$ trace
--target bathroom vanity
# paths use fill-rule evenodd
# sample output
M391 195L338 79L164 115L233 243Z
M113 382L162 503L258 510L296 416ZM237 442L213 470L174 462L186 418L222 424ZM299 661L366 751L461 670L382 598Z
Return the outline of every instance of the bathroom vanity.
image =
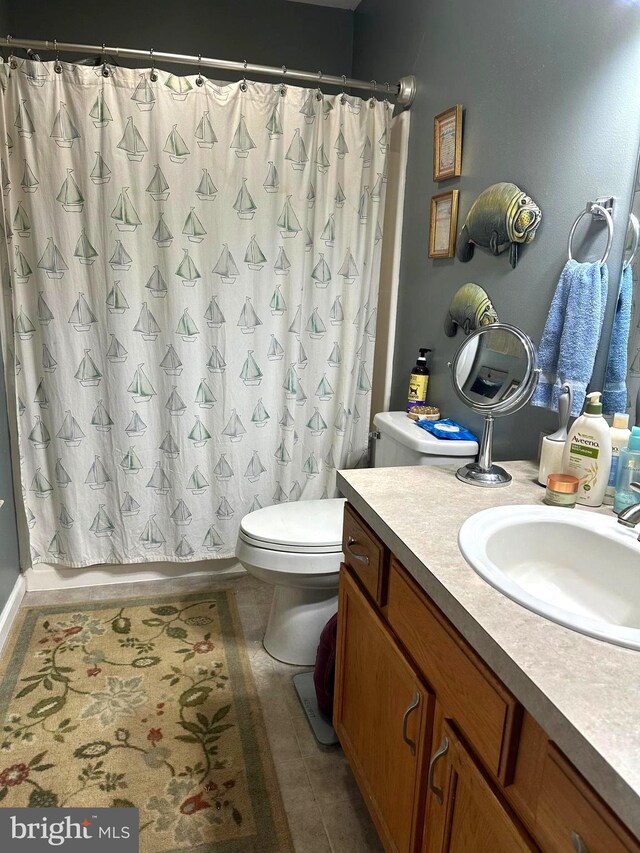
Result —
M350 470L339 473L338 484L346 498L343 547L345 559L341 572L334 725L386 850L464 853L507 853L538 850L589 853L640 852L640 653L587 637L547 620L514 603L481 579L463 559L457 545L458 530L467 517L482 509L505 504L540 504L544 492L535 482L536 468L528 462L508 463L514 481L502 490L473 489L455 479L454 469L414 468Z

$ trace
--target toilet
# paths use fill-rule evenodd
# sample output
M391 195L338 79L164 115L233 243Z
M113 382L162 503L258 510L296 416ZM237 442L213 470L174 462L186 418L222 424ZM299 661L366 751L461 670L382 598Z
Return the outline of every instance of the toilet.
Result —
M344 498L278 504L248 513L241 522L236 550L237 559L251 575L275 587L270 614L263 642L265 650L274 658L285 663L310 666L314 664L320 634L325 624L337 610L339 569L342 559L342 534ZM374 416L373 467L390 467L420 465L461 465L473 461L479 451L476 441L443 441L418 428L405 412L384 412Z

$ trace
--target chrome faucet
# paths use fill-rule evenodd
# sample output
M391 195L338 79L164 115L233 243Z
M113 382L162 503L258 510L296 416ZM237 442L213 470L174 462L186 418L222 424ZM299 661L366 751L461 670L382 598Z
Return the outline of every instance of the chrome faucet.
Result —
M619 523L626 527L633 528L637 526L640 522L640 482L636 482L634 481L629 484L630 489L639 494L639 498L638 502L628 506L619 512L617 519Z

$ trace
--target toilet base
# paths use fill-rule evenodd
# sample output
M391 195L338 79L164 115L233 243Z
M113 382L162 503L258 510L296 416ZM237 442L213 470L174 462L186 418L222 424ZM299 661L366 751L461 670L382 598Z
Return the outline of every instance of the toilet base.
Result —
M307 666L314 665L321 632L328 620L336 613L338 605L337 589L319 589L284 586L276 585L267 626L263 641L264 648L270 656L284 663Z

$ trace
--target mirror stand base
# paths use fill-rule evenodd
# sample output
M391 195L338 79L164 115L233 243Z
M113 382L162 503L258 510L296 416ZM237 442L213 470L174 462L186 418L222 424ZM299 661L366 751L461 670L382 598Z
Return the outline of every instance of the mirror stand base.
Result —
M463 482L475 486L495 488L506 486L511 482L512 478L510 474L500 466L493 464L486 468L474 462L466 465L458 469L456 473L456 477Z

